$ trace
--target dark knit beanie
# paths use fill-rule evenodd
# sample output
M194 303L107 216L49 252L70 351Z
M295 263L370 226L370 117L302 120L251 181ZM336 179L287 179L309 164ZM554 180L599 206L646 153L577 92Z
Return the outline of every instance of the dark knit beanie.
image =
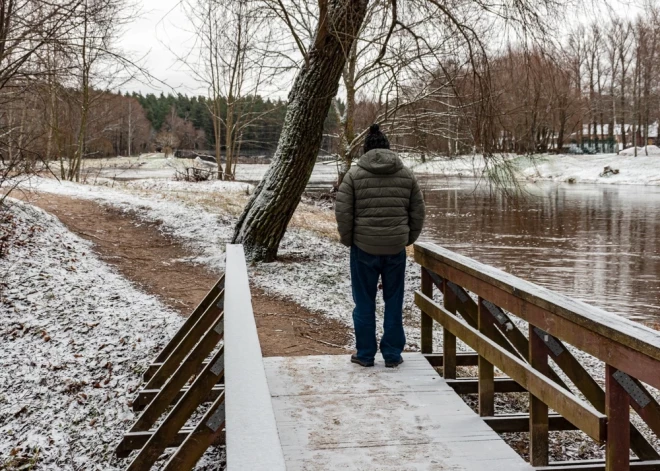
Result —
M374 122L370 127L367 135L365 139L364 148L364 153L368 152L373 149L390 149L390 144L386 136L381 132L378 124Z

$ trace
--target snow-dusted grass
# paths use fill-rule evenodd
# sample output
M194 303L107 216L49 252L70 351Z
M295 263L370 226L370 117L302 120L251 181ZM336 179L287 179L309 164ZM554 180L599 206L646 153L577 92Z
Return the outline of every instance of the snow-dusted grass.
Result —
M292 300L309 309L351 325L353 304L350 286L349 261L349 249L341 245L335 236L326 236L334 227L334 217L331 211L302 205L294 219L295 224L287 231L279 250L280 261L250 266L251 278L255 284L279 296ZM181 199L185 192L173 192L166 195L162 190L150 195L144 191L137 195L120 189L84 185L47 179L36 178L31 181L31 189L93 200L127 211L134 211L138 217L152 221L160 221L162 230L184 242L199 255L192 261L205 264L215 271L221 271L224 265L224 247L230 240L237 215L225 212L222 206L202 205L188 199ZM407 275L407 286L404 306L409 347L416 350L419 343L419 312L413 303L413 292L419 285L419 268L409 261ZM378 313L382 323L382 303ZM199 183L186 183L193 187Z
M12 212L18 242L0 262L2 289L0 308L0 457L1 469L34 469L20 467L33 460L37 470L105 470L124 469L112 460L113 448L135 418L130 406L143 369L179 327L182 319L153 297L141 292L95 256L90 243L69 232L56 218L32 207L14 202Z

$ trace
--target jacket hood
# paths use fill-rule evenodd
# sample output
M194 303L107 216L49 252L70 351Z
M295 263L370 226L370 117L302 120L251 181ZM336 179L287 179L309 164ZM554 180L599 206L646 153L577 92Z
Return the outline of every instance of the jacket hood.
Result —
M391 174L395 173L403 168L403 163L396 153L388 149L373 149L366 153L358 160L357 165L362 168L374 174Z

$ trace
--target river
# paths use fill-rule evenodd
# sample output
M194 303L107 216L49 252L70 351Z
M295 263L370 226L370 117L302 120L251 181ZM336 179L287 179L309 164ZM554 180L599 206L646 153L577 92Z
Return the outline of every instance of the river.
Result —
M477 186L472 180L425 179L422 183L427 204L427 221L422 238L545 287L632 319L657 325L660 319L660 186L580 185L541 183L525 186L523 196L508 198L484 185Z

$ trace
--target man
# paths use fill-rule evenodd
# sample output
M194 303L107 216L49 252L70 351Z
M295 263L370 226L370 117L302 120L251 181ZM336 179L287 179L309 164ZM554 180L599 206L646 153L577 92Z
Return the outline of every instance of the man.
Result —
M373 366L378 347L376 338L375 301L380 276L385 304L384 323L384 332L380 342L380 348L386 367L396 367L403 362L401 354L405 345L405 337L402 318L406 259L405 247L415 242L423 227L425 208L422 194L416 179L412 172L390 148L389 141L376 124L372 124L365 139L364 154L354 166L348 171L339 187L335 210L341 242L351 248L350 263L353 299L355 303L353 315L357 352L351 358L352 362L365 367Z

